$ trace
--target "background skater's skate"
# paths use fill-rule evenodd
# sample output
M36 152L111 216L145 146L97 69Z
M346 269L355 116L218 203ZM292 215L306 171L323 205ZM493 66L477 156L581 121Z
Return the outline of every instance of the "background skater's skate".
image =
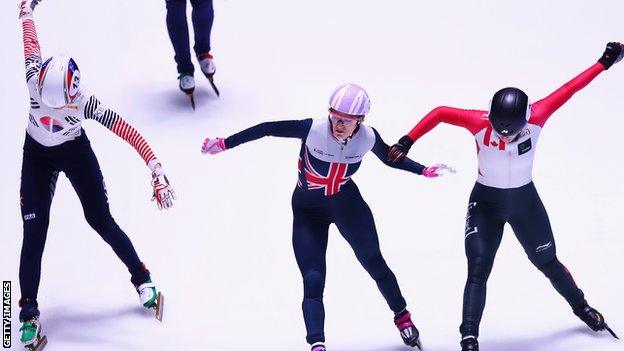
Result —
M183 92L189 97L193 110L195 110L195 102L194 97L195 83L193 75L185 73L181 73L178 78L179 80L179 89Z
M47 343L47 337L41 335L41 325L38 318L34 317L24 321L19 329L21 334L20 339L26 350L31 351L39 351L43 350Z
M208 80L217 96L220 96L220 93L214 82L214 75L216 72L216 67L214 63L213 58L211 54L207 53L198 57L200 67L202 71Z

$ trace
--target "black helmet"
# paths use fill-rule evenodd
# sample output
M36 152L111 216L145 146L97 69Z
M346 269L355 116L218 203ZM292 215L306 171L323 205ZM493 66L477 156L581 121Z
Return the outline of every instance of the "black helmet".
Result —
M530 106L528 96L520 89L512 87L508 87L500 90L494 94L491 103L488 117L493 129L503 136L511 136L519 133L526 124L530 115Z

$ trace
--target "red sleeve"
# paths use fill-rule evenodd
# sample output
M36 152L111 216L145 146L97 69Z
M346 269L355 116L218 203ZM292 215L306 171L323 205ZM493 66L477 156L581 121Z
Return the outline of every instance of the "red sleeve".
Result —
M414 142L431 130L441 122L463 127L469 131L474 135L487 126L487 119L482 119L482 117L487 112L478 110L466 110L442 106L434 109L425 116L408 134L408 135Z
M25 16L22 20L23 35L24 55L25 60L27 81L29 80L38 73L41 63L41 54L35 25L32 16Z
M599 63L596 63L588 69L583 72L545 98L531 105L532 114L529 122L543 127L550 116L573 96L577 92L586 86L605 69L603 65Z

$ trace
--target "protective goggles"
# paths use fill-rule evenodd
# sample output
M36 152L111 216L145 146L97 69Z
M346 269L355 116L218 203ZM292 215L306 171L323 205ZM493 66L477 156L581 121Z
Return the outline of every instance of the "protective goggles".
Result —
M363 118L365 116L358 116L346 114L339 111L334 110L330 108L329 111L329 117L332 122L333 123L347 125L355 125L360 122Z

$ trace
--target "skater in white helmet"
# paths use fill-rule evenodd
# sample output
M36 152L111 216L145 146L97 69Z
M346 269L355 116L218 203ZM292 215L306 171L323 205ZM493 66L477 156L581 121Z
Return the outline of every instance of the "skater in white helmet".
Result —
M45 344L46 338L41 336L41 328L37 298L41 272L41 261L47 233L51 203L59 173L64 172L77 193L82 205L87 222L111 247L129 270L132 282L145 308L156 309L158 318L162 302L148 271L139 258L129 238L119 227L111 215L105 186L98 162L82 126L84 120L94 120L105 126L135 148L150 169L153 198L160 209L167 209L173 206L175 195L155 154L139 132L112 110L106 107L84 87L80 79L80 72L76 63L71 57L62 54L53 56L42 63L40 48L33 18L33 10L40 1L29 0L19 2L19 17L22 23L27 84L30 97L30 108L23 157L20 193L24 235L21 253L19 275L21 294L20 302L21 340L26 348L39 351Z

